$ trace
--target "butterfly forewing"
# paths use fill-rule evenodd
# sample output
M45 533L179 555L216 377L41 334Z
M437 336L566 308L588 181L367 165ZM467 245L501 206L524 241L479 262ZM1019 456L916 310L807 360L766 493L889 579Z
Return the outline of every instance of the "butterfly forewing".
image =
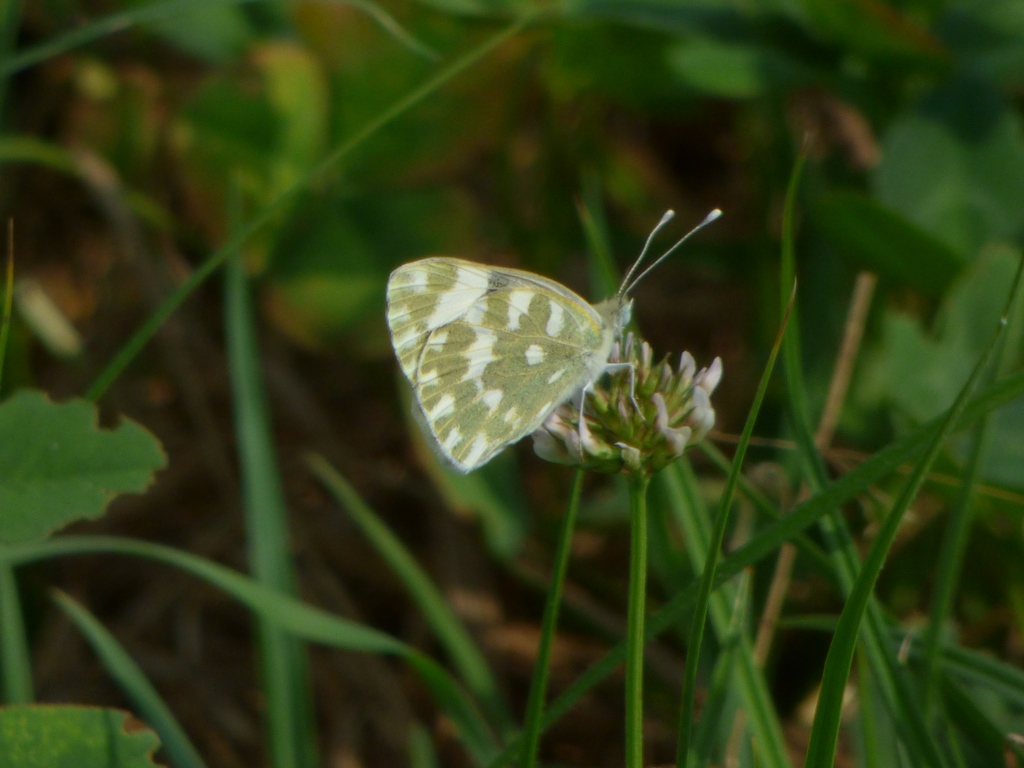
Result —
M483 464L502 448L535 430L554 408L587 385L605 365L611 344L611 331L606 321L584 300L557 283L527 272L483 266L456 259L430 258L402 266L393 272L388 285L388 320L400 366L411 383L425 422L442 453L464 473Z

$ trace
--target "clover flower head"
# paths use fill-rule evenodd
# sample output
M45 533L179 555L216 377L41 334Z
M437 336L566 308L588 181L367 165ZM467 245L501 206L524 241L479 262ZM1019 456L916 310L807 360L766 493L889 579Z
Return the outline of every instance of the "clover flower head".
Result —
M673 368L666 359L654 364L651 346L630 333L623 342L615 342L608 363L622 366L588 388L581 422L578 398L572 398L557 408L533 434L535 452L545 460L608 473L654 473L681 456L687 447L703 438L715 423L715 412L709 399L722 377L722 359L716 358L708 367L698 370L694 358L687 352L682 353L678 366Z

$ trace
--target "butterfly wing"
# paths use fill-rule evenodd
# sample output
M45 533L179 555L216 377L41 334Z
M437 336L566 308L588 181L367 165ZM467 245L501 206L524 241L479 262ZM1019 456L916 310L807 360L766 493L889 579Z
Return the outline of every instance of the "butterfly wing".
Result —
M534 431L557 406L579 391L605 367L613 338L608 323L586 301L556 282L525 271L488 267L457 259L429 258L398 267L389 278L387 316L398 361L411 384L426 424L440 451L459 471L467 472L485 463L507 445Z

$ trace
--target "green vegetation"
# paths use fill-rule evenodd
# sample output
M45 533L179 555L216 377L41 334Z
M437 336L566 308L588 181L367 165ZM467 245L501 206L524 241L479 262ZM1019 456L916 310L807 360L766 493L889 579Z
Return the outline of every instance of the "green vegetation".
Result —
M872 768L1024 766L1024 5L1018 0L501 0L37 0L0 3L0 196L13 231L0 282L0 766L466 766L864 766ZM606 476L541 462L524 442L468 476L441 465L417 427L384 320L385 281L396 265L438 253L547 274L594 301L609 294L666 208L684 231L715 207L725 214L636 289L635 330L682 372L690 350L699 367L723 358L715 431L664 469ZM637 405L639 428L659 422ZM682 429L664 433L680 455Z

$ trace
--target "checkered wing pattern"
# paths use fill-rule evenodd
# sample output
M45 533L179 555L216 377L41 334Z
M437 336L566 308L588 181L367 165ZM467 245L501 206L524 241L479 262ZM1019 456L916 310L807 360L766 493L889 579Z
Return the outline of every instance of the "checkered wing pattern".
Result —
M399 364L410 382L425 424L439 452L459 471L468 472L487 462L504 447L533 432L556 407L580 391L604 370L613 341L612 323L586 301L555 281L521 270L490 267L458 259L434 257L402 265L391 274L387 289L387 319Z

